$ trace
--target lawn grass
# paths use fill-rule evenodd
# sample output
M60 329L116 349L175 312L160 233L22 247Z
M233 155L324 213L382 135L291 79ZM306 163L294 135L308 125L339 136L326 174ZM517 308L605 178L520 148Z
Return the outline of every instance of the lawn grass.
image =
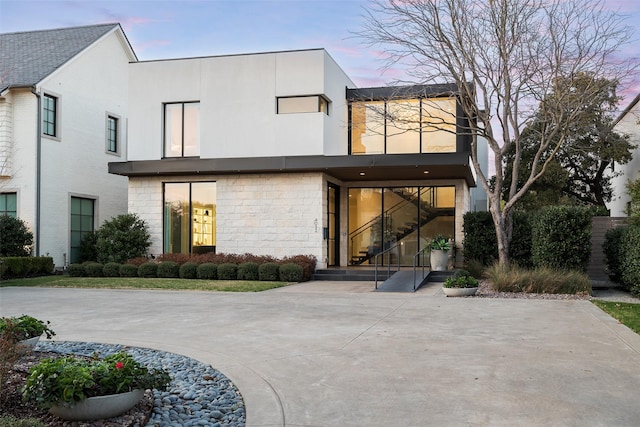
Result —
M640 304L610 301L596 300L591 301L597 306L610 315L640 335Z
M0 281L0 287L14 286L19 287L53 287L107 289L154 289L177 290L218 291L235 292L258 292L285 286L291 284L290 282L229 280L168 279L162 278L105 278L83 277L72 277L64 275L55 275L32 278L7 280Z

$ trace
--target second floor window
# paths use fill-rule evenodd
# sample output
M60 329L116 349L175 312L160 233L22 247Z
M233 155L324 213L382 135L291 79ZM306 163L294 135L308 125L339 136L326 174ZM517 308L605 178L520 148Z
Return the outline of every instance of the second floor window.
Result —
M17 193L0 193L0 215L6 215L12 217L17 217Z
M58 99L53 96L45 94L42 99L43 103L42 132L45 135L56 137L58 136L58 126L57 119Z
M111 116L107 116L107 151L110 153L118 153L119 146L118 135L118 118Z
M179 103L168 103L164 104L164 157L186 157L199 156L200 152L200 102L181 102Z
M329 101L324 96L318 95L313 95L311 96L302 96L280 97L277 98L277 114L303 113L323 112L328 115L329 113Z

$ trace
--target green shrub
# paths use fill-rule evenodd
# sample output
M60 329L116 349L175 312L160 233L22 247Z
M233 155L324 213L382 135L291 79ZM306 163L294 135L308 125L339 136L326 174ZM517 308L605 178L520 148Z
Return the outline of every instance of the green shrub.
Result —
M622 237L621 254L620 262L622 274L622 284L636 296L640 296L640 225L631 225L626 228Z
M33 272L36 274L43 274L47 275L53 273L54 268L53 257L39 256L30 258L33 268Z
M250 262L246 262L238 265L237 278L240 280L246 280L255 281L259 279L259 267L257 263Z
M269 262L260 265L258 269L258 275L260 281L279 281L279 265L273 262Z
M121 264L113 262L111 262L104 265L103 272L105 277L119 277L120 275L120 268Z
M497 258L498 250L497 245L497 241L494 224L490 212L481 211L475 212L468 212L463 215L463 224L464 238L463 242L464 250L464 261L476 260L486 266L492 264Z
M97 262L98 254L96 249L96 245L98 236L97 232L92 231L85 234L82 238L79 249L79 262L92 261Z
M485 267L481 262L477 260L472 259L464 261L464 267L471 275L477 279L484 277Z
M120 265L119 269L119 273L120 277L139 277L138 272L139 267L133 264L126 263L128 264L124 264Z
M95 262L93 262L85 264L85 272L88 277L104 277L104 268L103 264Z
M179 269L179 277L185 279L196 279L198 276L198 266L196 263L192 262L187 262L183 264L182 264Z
M627 228L625 225L620 227L612 228L607 231L605 235L605 239L602 245L605 256L605 260L609 277L613 282L620 283L622 282L622 268L621 264L622 258L623 237Z
M217 270L218 268L216 264L212 263L204 263L197 266L197 278L207 280L217 280Z
M532 250L532 222L531 218L532 214L524 212L515 212L513 218L513 222L512 239L509 246L509 259L514 262L523 267L533 267Z
M315 272L316 267L317 263L317 258L312 255L296 255L282 258L280 262L281 266L283 264L293 263L298 265L303 269L302 275L302 279L299 281L307 281L311 280Z
M25 222L23 220L6 215L0 215L0 257L25 257L30 255L33 242L33 235L28 229Z
M70 264L67 269L67 273L72 277L82 277L86 276L85 266L81 264Z
M96 251L97 249L97 261L102 263L113 262L126 262L127 260L145 255L151 243L150 236L146 223L135 214L124 214L104 222L97 232Z
M292 282L301 282L303 278L303 269L300 265L292 263L287 263L280 266L279 271L279 276L281 281Z
M157 277L162 278L178 278L180 271L180 267L177 262L171 261L164 261L157 264Z
M139 277L148 278L156 278L157 276L158 266L159 265L154 262L148 262L144 263L138 267L138 275Z
M41 275L52 274L54 266L52 257L6 257L1 258L0 269L0 277L11 278L21 278L36 275Z
M533 269L522 268L516 264L506 265L502 265L497 263L486 269L486 275L491 282L494 290L501 292L549 293L554 294L575 294L590 295L592 290L589 278L586 274L578 271L556 270L545 267L540 267Z
M217 266L217 275L219 280L237 280L237 275L238 265L231 263L224 263Z
M588 209L569 206L549 206L540 210L534 219L532 242L533 263L537 267L546 267L557 270L574 270L586 272L589 262L591 251L591 215Z

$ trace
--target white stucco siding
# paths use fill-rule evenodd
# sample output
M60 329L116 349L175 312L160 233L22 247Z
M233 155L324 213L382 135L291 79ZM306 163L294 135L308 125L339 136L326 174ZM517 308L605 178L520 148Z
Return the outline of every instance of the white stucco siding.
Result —
M129 210L138 214L149 226L152 242L150 254L163 253L162 182L180 182L215 181L217 194L216 207L216 251L227 253L248 253L281 257L290 255L313 254L321 261L325 244L322 233L324 191L322 174L286 174L278 175L267 174L263 175L241 175L212 177L152 178L131 178L129 188Z
M43 95L47 93L58 97L59 119L59 138L42 137L41 219L40 254L53 256L55 265L62 265L65 254L70 254L70 198L74 196L95 199L94 228L98 228L105 220L127 212L127 177L108 174L108 161L126 161L126 130L128 114L128 58L116 33L112 33L90 47L38 85L38 92ZM119 118L120 155L107 154L106 149L106 123L107 113ZM33 116L32 128L36 121Z
M640 101L617 123L614 129L618 132L628 134L630 138L630 142L637 147L632 151L633 155L632 160L628 163L623 165L615 164L614 168L615 172L621 174L612 178L613 196L611 202L607 205L610 210L610 216L615 217L627 217L627 205L630 200L626 186L629 181L633 181L640 178L640 126L638 122L640 115Z
M332 152L347 153L345 87L349 80L324 50L297 51L146 62L131 64L130 83L131 90L130 105L131 124L129 130L130 139L129 160L153 160L163 158L163 104L169 102L200 101L200 158L265 157L274 156L325 155L325 147L331 147ZM315 113L277 114L277 96L323 95L331 100L330 115Z

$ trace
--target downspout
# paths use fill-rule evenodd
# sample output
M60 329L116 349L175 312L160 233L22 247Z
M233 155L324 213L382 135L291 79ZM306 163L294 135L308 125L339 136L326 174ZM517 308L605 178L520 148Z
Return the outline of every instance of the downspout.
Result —
M36 183L35 218L35 247L36 249L35 256L40 256L40 244L41 212L41 148L42 144L41 129L42 124L41 97L40 93L36 92L36 86L32 86L31 91L37 98L37 123L36 130L37 128L36 143Z

